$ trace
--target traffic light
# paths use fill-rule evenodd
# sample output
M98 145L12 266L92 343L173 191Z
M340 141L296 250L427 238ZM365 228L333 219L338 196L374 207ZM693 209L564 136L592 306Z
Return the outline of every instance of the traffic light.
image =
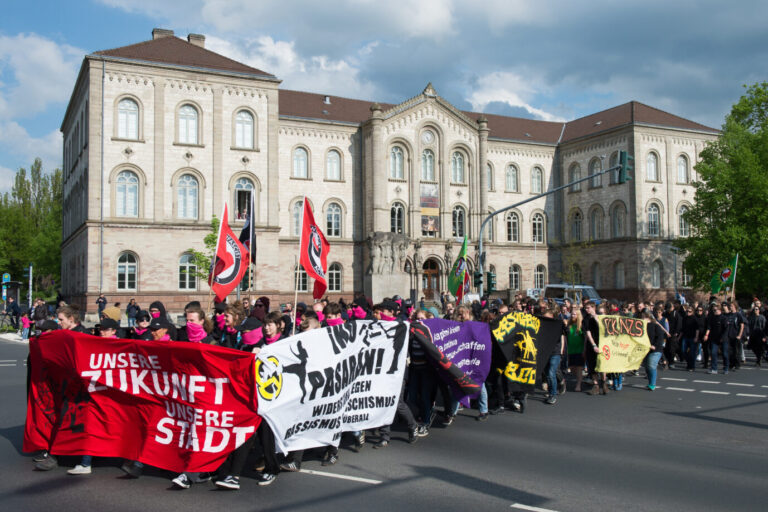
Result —
M624 183L632 179L630 175L629 176L629 171L635 170L633 164L635 158L631 156L625 151L620 151L619 157L619 161L621 168L619 174L619 183Z
M25 279L28 279L29 277L29 273L31 265L23 268L23 275Z
M473 283L475 288L480 288L483 284L483 273L479 271L475 271L473 275Z
M486 275L488 286L488 293L492 293L492 292L496 291L496 277L495 273L491 272L487 272Z

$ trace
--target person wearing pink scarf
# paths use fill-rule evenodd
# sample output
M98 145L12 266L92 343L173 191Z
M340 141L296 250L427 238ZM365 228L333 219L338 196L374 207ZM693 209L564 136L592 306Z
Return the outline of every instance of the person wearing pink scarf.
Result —
M148 311L142 309L136 316L136 325L130 329L130 331L128 335L129 339L146 340L152 340L151 332L149 330L149 326L151 321L151 317Z
M204 343L209 344L213 342L214 338L210 333L213 328L212 321L206 317L205 313L200 306L197 305L187 306L185 314L186 320L186 327L185 332L187 341L195 343Z

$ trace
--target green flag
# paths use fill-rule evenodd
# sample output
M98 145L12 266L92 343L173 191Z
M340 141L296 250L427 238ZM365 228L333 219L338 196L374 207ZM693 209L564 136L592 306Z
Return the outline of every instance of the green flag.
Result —
M711 290L713 294L717 294L725 287L732 287L734 282L738 259L738 253L720 272L714 275L711 281Z
M448 288L451 294L455 296L460 302L468 289L469 277L467 273L467 265L466 261L467 251L467 238L465 236L461 250L452 268L448 278Z

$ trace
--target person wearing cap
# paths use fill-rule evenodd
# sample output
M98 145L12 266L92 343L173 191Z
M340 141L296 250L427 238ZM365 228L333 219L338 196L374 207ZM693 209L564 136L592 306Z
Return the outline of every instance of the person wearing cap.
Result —
M153 318L149 326L150 331L152 336L152 340L157 341L171 341L172 339L169 333L171 328L171 325L167 318L161 316L157 318Z
M55 321L51 320L46 320L40 324L39 329L41 331L41 335L55 330L59 330L59 326Z
M242 343L241 350L254 352L254 354L258 354L263 344L259 344L264 339L263 324L258 318L252 316L245 319L239 328L241 335L241 341Z
M117 332L120 327L118 322L111 318L107 317L102 320L100 324L100 336L104 338L117 338Z
M135 317L136 325L128 331L128 339L145 340L152 340L152 336L149 327L152 318L151 317L149 312L145 310L141 310Z
M161 301L155 301L150 304L149 309L150 314L153 319L162 317L167 321L169 325L167 334L174 340L177 339L177 331L175 326L168 321L168 315L166 309L164 305Z

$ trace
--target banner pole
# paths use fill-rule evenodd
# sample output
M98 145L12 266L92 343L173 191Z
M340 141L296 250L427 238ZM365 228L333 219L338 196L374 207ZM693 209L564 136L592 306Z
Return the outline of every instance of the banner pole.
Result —
M249 292L254 291L253 282L253 277L254 271L253 267L255 262L255 256L254 239L255 227L254 223L255 219L255 213L254 209L255 203L254 193L253 190L250 194L251 201L250 202L250 214L249 237L249 288L248 286Z
M213 250L213 254L211 260L211 266L209 272L209 304L213 312L214 306L211 296L213 293L212 287L213 281L215 277L213 273L215 269L216 257L217 250L219 245L222 228L223 219L226 214L227 210L227 204L225 201L223 208L219 226L217 236L217 240Z
M295 271L294 288L295 293L294 296L294 301L292 309L293 313L292 325L292 335L295 335L296 331L296 318L297 306L298 286L300 258L295 259L294 273ZM300 229L299 248L300 253L303 241L303 228L306 211L306 203L307 199L305 195L302 205L302 217Z

